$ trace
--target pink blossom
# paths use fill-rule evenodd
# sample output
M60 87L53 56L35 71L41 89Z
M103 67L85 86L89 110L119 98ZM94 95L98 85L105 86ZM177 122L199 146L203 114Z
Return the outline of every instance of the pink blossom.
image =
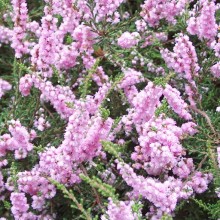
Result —
M201 40L204 39L211 41L213 41L214 40L217 33L217 31L218 25L216 24L215 13L217 9L217 6L215 5L215 1L202 0L195 4L193 11L191 11L191 16L187 22L188 24L187 30L190 34L194 35L198 35L198 36Z
M200 68L198 64L198 60L195 49L192 43L192 42L189 41L189 37L186 35L180 34L175 40L175 45L173 49L174 52L171 52L167 49L163 49L161 50L161 54L166 63L168 67L172 69L176 72L182 77L190 81L195 77L198 76L198 72Z
M0 100L1 98L7 91L11 90L12 87L11 84L10 84L6 81L0 78Z
M214 77L219 78L220 78L220 62L217 62L216 64L211 67L211 73L212 73Z
M131 33L127 32L124 32L118 39L118 44L121 48L128 49L133 47L137 45L139 41L140 37L140 35L136 32Z
M189 1L187 0L177 0L179 1L173 0L168 0L170 1L164 0L146 0L143 2L145 3L141 5L142 10L140 14L143 18L148 24L149 26L154 27L159 25L160 20L164 19L168 22L171 23L175 23L175 16L179 15L183 10L185 6Z
M134 204L134 202L132 201L121 201L115 204L111 198L109 198L108 209L106 212L106 215L102 215L101 220L116 220L120 219L127 220L138 220L138 214L133 212L132 207ZM139 216L140 218L140 214L139 212Z

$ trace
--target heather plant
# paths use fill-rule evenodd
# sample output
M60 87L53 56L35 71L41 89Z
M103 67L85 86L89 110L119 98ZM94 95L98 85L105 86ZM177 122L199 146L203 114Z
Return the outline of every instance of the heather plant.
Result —
M136 0L46 0L42 1L14 0L0 0L0 198L0 219L30 220L75 219L100 220L185 219L220 219L220 80L220 5L214 0Z

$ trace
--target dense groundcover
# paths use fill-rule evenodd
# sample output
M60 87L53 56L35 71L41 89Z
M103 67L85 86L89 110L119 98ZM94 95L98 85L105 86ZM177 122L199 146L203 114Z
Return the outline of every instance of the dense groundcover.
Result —
M220 5L214 0L132 0L0 0L0 220L70 220L74 219L99 220L131 220L156 219L193 220L220 219L220 52Z

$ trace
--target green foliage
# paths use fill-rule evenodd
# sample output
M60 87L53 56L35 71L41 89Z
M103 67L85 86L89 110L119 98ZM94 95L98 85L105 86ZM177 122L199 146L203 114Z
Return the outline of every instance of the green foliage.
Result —
M175 36L181 32L186 34L187 20L190 14L184 13L179 16L175 25L170 25L163 21L159 30L149 27L146 37L152 33L153 39L151 45L141 48L122 49L116 44L111 44L125 31L136 32L134 21L141 18L137 12L143 0L130 0L120 7L119 12L122 16L126 10L130 13L131 17L114 25L100 22L96 27L99 33L94 49L95 63L86 73L80 86L72 90L76 96L85 99L88 94L94 94L98 88L91 79L101 65L110 79L111 86L99 110L104 121L109 117L115 119L113 129L118 125L122 115L126 115L129 105L124 92L117 87L123 78L122 68L134 68L132 61L135 57L143 59L145 63L152 63L157 67L163 66L166 76L156 76L155 73L149 72L146 65L137 64L135 68L143 73L146 80L152 80L155 86L165 87L168 83L172 85L173 79L179 88L182 96L187 97L183 92L184 81L179 79L175 73L169 71L160 54L160 48L167 48L172 50ZM195 79L200 94L202 94L202 99L198 106L199 111L191 110L195 122L198 126L198 133L193 136L183 137L182 143L187 152L187 157L192 157L197 170L213 174L213 180L208 192L196 196L188 201L179 202L173 220L191 220L212 219L216 220L220 218L220 202L214 190L220 187L220 170L217 163L216 149L220 144L220 117L215 108L220 106L220 81L210 75L210 66L217 62L214 52L207 47L206 43L199 42L197 36L190 36L196 49L200 63L201 69L199 77ZM33 74L27 58L15 59L13 50L8 46L4 44L0 48L0 78L7 80L13 85L12 90L8 92L0 102L0 136L8 132L9 120L14 119L19 119L23 125L30 129L34 129L34 118L39 108L43 108L46 119L50 122L51 127L42 132L38 131L37 136L33 143L35 147L25 160L14 160L13 154L9 152L7 156L8 164L2 172L5 182L10 174L12 183L17 189L17 174L22 171L32 169L39 160L39 153L44 152L48 145L57 147L61 144L67 123L60 117L49 103L40 101L40 93L37 89L32 88L30 96L23 98L19 91L19 79L26 74ZM91 166L88 172L80 175L82 182L74 185L71 189L51 179L50 180L58 190L57 196L45 205L52 211L56 210L58 219L100 219L100 215L105 211L107 198L111 197L116 203L120 200L127 200L126 193L130 188L119 178L111 185L100 179L97 174L106 170L110 164L114 164L115 159L131 163L130 155L139 141L135 130L132 134L133 139L119 132L117 138L125 139L125 144L121 146L109 141L101 141L102 147L106 154L106 160L100 157L94 158L93 165L86 163L87 167ZM72 80L67 85L75 84L79 74L85 69L81 63L70 70L66 75L53 66L53 77L51 81L55 84L66 85L66 80L69 74ZM44 1L36 1L28 0L29 18L40 22L43 12ZM168 102L164 98L155 113L156 117L162 114L176 119L178 126L184 122L169 108ZM10 214L10 193L4 195L6 199L0 202L0 215L12 220ZM149 204L142 205L136 201L132 208L136 214L148 212ZM0 0L0 16L12 8L9 0ZM155 37L155 32L164 32L168 34L168 40L160 43ZM75 41L69 32L65 37L64 44L69 45ZM12 28L12 21L0 19L0 25L5 25ZM141 82L137 87L139 91L147 84ZM57 14L58 22L58 28L62 21L62 16ZM166 220L172 220L171 216L164 215L161 219ZM30 42L36 42L35 35L29 37ZM217 10L217 21L220 22L220 10ZM73 102L65 103L70 108L74 108ZM202 56L203 52L207 52L207 61ZM82 63L80 56L76 62ZM152 127L153 132L158 128ZM85 22L85 25L92 26ZM76 7L74 2L72 7ZM91 209L96 210L91 213ZM113 171L117 174L118 170Z
M12 209L11 208L11 205L8 201L4 200L3 199L4 208L8 210Z
M100 110L102 118L105 120L109 117L110 113L111 112L107 109L101 107Z
M3 14L7 8L8 9L10 6L9 2L10 4L9 0L0 0L0 15L4 15ZM1 23L1 19L0 21Z
M161 219L162 220L172 220L173 218L172 217L167 215L163 215Z
M76 199L75 195L74 195L72 190L68 191L66 187L62 184L61 184L58 182L50 178L49 177L49 181L57 187L57 189L59 189L64 195L64 197L69 199L72 200L73 203L71 204L71 208L77 209L81 211L83 213L78 217L81 219L92 220L91 213L90 215L91 210L90 209L86 210L84 208L83 203L83 199L80 200L80 202Z
M97 189L99 193L105 197L115 199L113 200L117 200L118 199L118 195L116 194L116 190L111 185L104 183L98 178L94 176L91 178L85 175L81 174L80 173L80 178L93 187Z
M141 211L143 207L143 204L137 202L136 201L132 207L132 211L137 214L138 220L142 220L143 219L141 215Z
M92 82L91 81L93 74L95 74L99 65L99 64L101 60L100 58L97 58L94 65L93 66L89 71L88 69L88 73L86 77L85 78L85 79L79 88L80 94L81 92L81 97L83 98L87 97L86 96L89 92L89 88L90 88L92 84L91 84Z
M122 157L121 159L120 154L122 150L122 148L118 145L111 142L103 141L102 140L102 145L104 150L115 157L116 158L120 161L121 161L123 162Z
M164 89L166 85L170 80L171 79L176 75L174 74L176 73L172 72L170 73L165 77L155 77L154 80L154 84L160 86L164 87Z
M157 117L163 113L163 114L167 115L169 111L169 106L166 100L164 98L161 103L161 106L160 107L156 109L155 114Z

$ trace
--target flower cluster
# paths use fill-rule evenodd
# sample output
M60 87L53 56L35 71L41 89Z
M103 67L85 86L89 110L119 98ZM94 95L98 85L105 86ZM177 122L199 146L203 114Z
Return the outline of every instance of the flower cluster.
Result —
M140 14L146 22L147 22L149 26L153 27L158 26L160 21L163 19L170 23L175 23L175 16L179 15L183 10L185 6L189 1L187 0L177 0L179 1L173 0L167 0L169 1L163 0L145 0L143 5L141 5L142 9L141 13Z
M44 71L44 76L46 77L50 77L52 73L51 71L52 71L50 67L55 64L57 54L56 51L56 47L58 43L58 37L56 33L57 29L57 25L58 19L54 18L51 14L51 10L49 7L45 7L44 12L45 12L45 16L41 19L42 24L40 28L38 30L40 34L38 45L37 43L31 51L32 58L31 56L32 65L36 66L38 70L43 71Z
M161 118L154 119L154 118L147 122L142 126L142 132L139 137L139 142L140 146L135 146L135 152L131 156L135 162L134 167L138 169L142 168L146 170L148 174L153 175L159 175L162 173L166 173L174 169L174 173L181 177L187 177L193 168L192 163L188 163L187 160L181 160L182 156L185 154L183 148L180 143L180 139L183 134L183 130L175 125L175 121L169 118L165 119ZM185 128L184 131L188 131Z
M219 105L220 101L218 97L220 72L220 45L218 29L218 12L220 5L213 0L156 0L132 1L118 0L46 0L42 1L13 0L0 2L2 19L0 19L0 49L1 53L0 66L1 75L0 86L0 219L48 220L57 219L71 219L73 212L76 218L111 220L123 219L127 220L160 219L171 217L180 210L185 211L186 207L180 202L195 202L190 198L207 190L212 179L214 187L210 187L208 192L217 198L220 194L217 175L220 167L220 148L218 126ZM201 220L205 216L211 219L216 219L216 199L209 200L209 205L204 204L207 200L201 196L198 207L205 207L202 214L196 212ZM191 211L187 211L186 218L193 216ZM74 208L74 212L68 207L69 205Z
M54 186L42 175L45 174L41 171L40 173L40 168L35 168L30 171L26 171L18 173L18 187L19 191L30 195L33 201L32 202L32 207L37 210L41 210L44 208L45 202L46 199L50 199L54 197L56 193L56 190Z
M220 62L217 63L211 67L211 73L212 73L214 77L219 78L220 78Z
M123 0L95 0L95 7L93 12L97 17L96 16L96 21L98 22L104 19L105 17L110 17L107 20L109 22L117 23L121 20L119 20L120 16L118 12L116 12L116 11L120 5L125 1ZM109 16L113 16L113 18L112 18Z
M106 139L111 128L112 122L110 118L105 121L98 115L90 119L90 117L87 111L82 109L83 110L76 111L69 119L68 125L64 136L64 140L58 148L51 147L39 154L40 162L39 160L39 165L35 166L31 171L25 171L18 174L18 185L20 191L30 194L33 200L32 205L33 209L42 210L44 207L46 199L50 199L54 197L56 193L55 187L44 177L47 176L63 184L72 185L80 181L79 176L80 171L77 167L77 164L81 162L90 160L101 152L101 144L99 140Z
M142 90L139 93L136 88L131 86L132 89L127 91L128 97L132 96L131 102L131 106L133 106L127 111L129 111L128 115L126 115L122 118L122 122L125 124L126 128L127 131L131 131L133 123L136 127L138 131L139 129L139 125L142 125L142 123L146 122L151 119L151 118L154 114L156 109L160 102L159 99L161 97L162 93L162 88L158 86L154 86L153 82L149 82L147 86ZM133 95L130 94L134 92L137 94Z
M132 168L127 164L119 162L117 167L120 173L127 184L134 189L128 194L132 198L137 198L141 196L153 203L153 205L158 208L152 212L148 215L153 215L154 219L160 219L164 213L171 214L175 208L178 200L182 199L186 199L193 194L193 190L200 193L205 191L207 189L207 185L211 180L212 177L208 175L204 175L198 172L193 175L192 180L188 181L184 184L180 179L176 179L173 177L169 177L163 182L161 182L157 179L150 177L146 178L142 176L136 174Z
M18 192L12 192L10 198L12 205L11 210L14 216L15 220L25 219L29 220L46 219L44 220L54 219L55 216L51 216L47 214L38 215L34 214L30 211L29 212L30 206L28 203L27 197L26 197L24 193ZM40 197L39 200L37 196L36 196L34 197L33 198L33 202L32 207L35 208L34 205L40 202Z
M30 94L30 90L32 86L33 86L41 91L41 100L43 101L47 101L51 102L51 103L57 111L63 118L67 118L71 115L73 111L70 107L73 102L74 102L75 98L75 96L68 85L64 87L59 85L55 86L53 86L51 81L42 80L39 74L35 74L31 75L28 74L23 77L21 77L19 85L19 89L23 96L26 96Z
M9 130L11 134L5 134L1 136L0 137L0 156L3 157L6 155L7 151L14 151L15 160L16 159L21 159L27 157L28 152L32 150L34 146L33 145L33 144L29 142L32 141L36 136L36 132L33 130L30 131L30 134L24 126L22 126L19 120L15 121L16 120L12 120L10 125L9 126Z
M192 43L187 35L180 34L175 40L175 45L173 49L174 52L170 52L167 48L162 50L161 51L162 56L166 63L168 67L174 70L175 72L180 74L180 76L188 80L188 81L192 81L195 76L198 76L198 72L200 68L198 64L198 60L195 49Z
M3 26L0 26L0 47L2 43L8 44L11 40L12 38L12 33L11 29L7 28Z
M4 80L0 78L0 100L5 93L7 91L11 90L12 87L11 84Z
M180 92L176 89L167 84L163 92L163 94L167 100L169 104L172 108L180 117L185 119L188 120L192 119L192 116L190 114L187 110L187 106L188 106L181 97L180 94Z
M101 143L98 141L107 139L108 134L111 128L113 121L110 117L104 122L100 114L96 115L97 116L90 117L88 111L82 109L75 112L70 118L64 136L64 140L61 146L62 149L70 156L72 161L80 162L90 160L100 152L101 148Z
M103 215L101 218L101 220L116 220L120 219L129 220L138 220L138 214L133 212L132 209L133 204L134 206L134 202L132 201L126 201L128 202L121 201L117 204L116 205L110 197L108 205L108 210L106 211L106 215Z
M34 123L34 125L39 131L43 131L51 126L49 122L47 120L46 122L45 116L43 112L44 112L44 109L40 108L42 109L39 109L39 116L36 116Z
M24 193L19 193L13 192L11 195L10 199L12 204L12 206L11 210L13 214L15 219L17 220L22 219L36 219L36 216L30 212L28 212L29 206L27 203L27 198L26 198Z
M23 54L25 54L29 52L28 45L29 47L29 45L28 41L25 41L27 24L28 17L28 13L26 0L12 0L12 4L14 13L13 16L14 28L12 34L12 42L11 46L15 49L15 55L17 58L21 58Z
M214 1L203 0L198 2L198 4L195 4L194 9L190 12L191 16L187 23L188 23L187 31L193 35L197 35L202 41L202 39L210 41L216 40L215 39L217 33L217 29L218 25L216 24L215 13L217 9L217 6Z
M136 84L141 82L142 80L143 82L143 77L142 73L134 70L135 69L128 68L123 70L124 76L120 84L120 88L124 89L128 88L128 87Z
M127 32L124 32L118 39L118 44L121 48L128 49L138 44L140 36L139 33L135 32L131 33Z

